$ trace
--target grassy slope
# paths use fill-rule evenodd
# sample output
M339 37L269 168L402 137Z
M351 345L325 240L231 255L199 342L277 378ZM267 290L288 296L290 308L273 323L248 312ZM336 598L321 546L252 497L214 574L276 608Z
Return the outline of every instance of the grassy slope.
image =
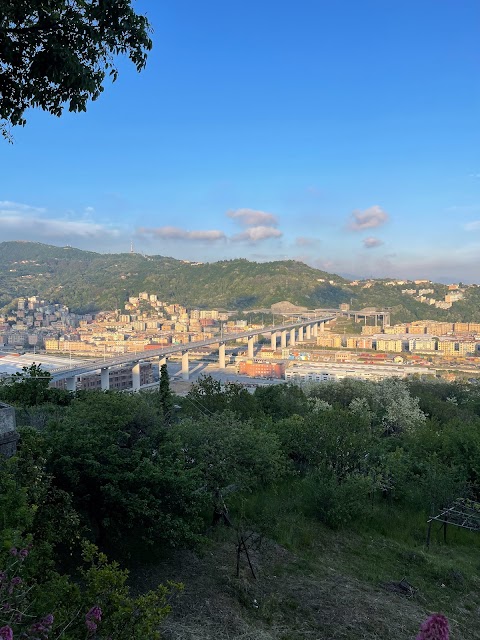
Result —
M448 547L434 546L429 554L423 550L376 535L359 535L352 533L334 533L311 523L311 538L308 548L295 552L265 539L259 551L253 551L251 556L258 579L253 579L246 561L243 557L240 578L235 577L235 541L233 536L224 542L213 544L202 553L184 552L176 554L165 564L141 575L141 586L153 587L161 580L172 579L185 582L185 591L174 604L173 613L165 623L164 636L167 640L213 640L220 637L233 639L298 640L304 638L350 640L412 639L422 620L432 611L443 611L450 619L454 640L472 640L480 637L477 621L480 600L478 592L479 580L469 574L478 561L478 546L472 549L452 543ZM410 598L391 592L383 584L405 579L419 590Z
M374 529L365 521L355 530L332 531L316 521L306 519L295 506L296 496L286 492L253 497L247 509L267 517L280 509L281 519L269 522L270 534L251 555L257 578L253 579L246 560L242 557L240 578L235 577L235 531L220 529L211 534L216 538L199 553L179 551L166 562L136 574L138 588L152 587L168 578L185 582L185 591L174 604L172 614L164 625L164 637L168 640L192 640L226 638L233 640L297 640L308 638L319 640L362 640L413 639L424 617L437 610L445 613L451 622L452 640L473 640L480 637L478 614L480 605L478 552L480 548L480 536L451 528L446 546L439 532L434 532L430 552L425 549L425 516L412 517L386 505L375 506L372 521L384 523ZM393 592L386 585L405 579L417 590L410 598Z

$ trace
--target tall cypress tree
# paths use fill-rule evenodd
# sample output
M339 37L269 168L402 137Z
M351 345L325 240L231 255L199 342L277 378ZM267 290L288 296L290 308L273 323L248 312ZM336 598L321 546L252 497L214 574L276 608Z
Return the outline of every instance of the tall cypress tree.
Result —
M160 369L160 380L159 384L160 404L162 408L165 423L167 424L171 422L174 404L173 399L173 395L170 388L170 382L167 365L163 364Z

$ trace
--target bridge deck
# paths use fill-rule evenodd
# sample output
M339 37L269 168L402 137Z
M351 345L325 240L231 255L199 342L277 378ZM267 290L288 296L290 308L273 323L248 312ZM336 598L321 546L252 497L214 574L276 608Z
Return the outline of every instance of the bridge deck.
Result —
M100 369L129 364L134 364L156 358L165 357L180 352L184 353L198 348L215 344L228 342L247 337L251 337L262 334L286 331L320 322L324 322L334 319L334 314L283 325L266 327L233 334L225 334L208 339L156 349L104 359L93 360L77 365L61 367L51 370L52 381L57 381L75 376L83 375Z

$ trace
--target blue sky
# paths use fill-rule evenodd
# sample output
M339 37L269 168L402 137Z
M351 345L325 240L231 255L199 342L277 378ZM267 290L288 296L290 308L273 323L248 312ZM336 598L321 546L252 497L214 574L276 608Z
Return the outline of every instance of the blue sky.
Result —
M446 281L480 282L480 3L476 0L244 0L235 3L222 0L137 0L135 9L150 16L154 45L145 70L139 75L127 61L119 61L120 76L84 114L66 114L60 119L35 110L27 113L27 127L14 129L15 144L0 143L0 240L27 239L106 252L129 251L131 239L137 251L203 261L240 257L261 261L291 257L332 272L368 277L424 277Z

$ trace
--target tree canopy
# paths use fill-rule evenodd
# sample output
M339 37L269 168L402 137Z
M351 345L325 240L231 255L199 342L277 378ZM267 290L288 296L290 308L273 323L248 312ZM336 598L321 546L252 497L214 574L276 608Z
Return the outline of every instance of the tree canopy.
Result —
M65 106L72 112L85 111L88 101L97 99L103 90L103 82L108 73L114 81L118 74L113 60L115 55L126 54L140 72L145 66L147 54L152 45L149 35L151 29L146 17L136 14L132 6L132 0L0 0L0 125L3 136L8 137L8 126L26 124L24 113L29 107L39 107L53 115L60 116Z

